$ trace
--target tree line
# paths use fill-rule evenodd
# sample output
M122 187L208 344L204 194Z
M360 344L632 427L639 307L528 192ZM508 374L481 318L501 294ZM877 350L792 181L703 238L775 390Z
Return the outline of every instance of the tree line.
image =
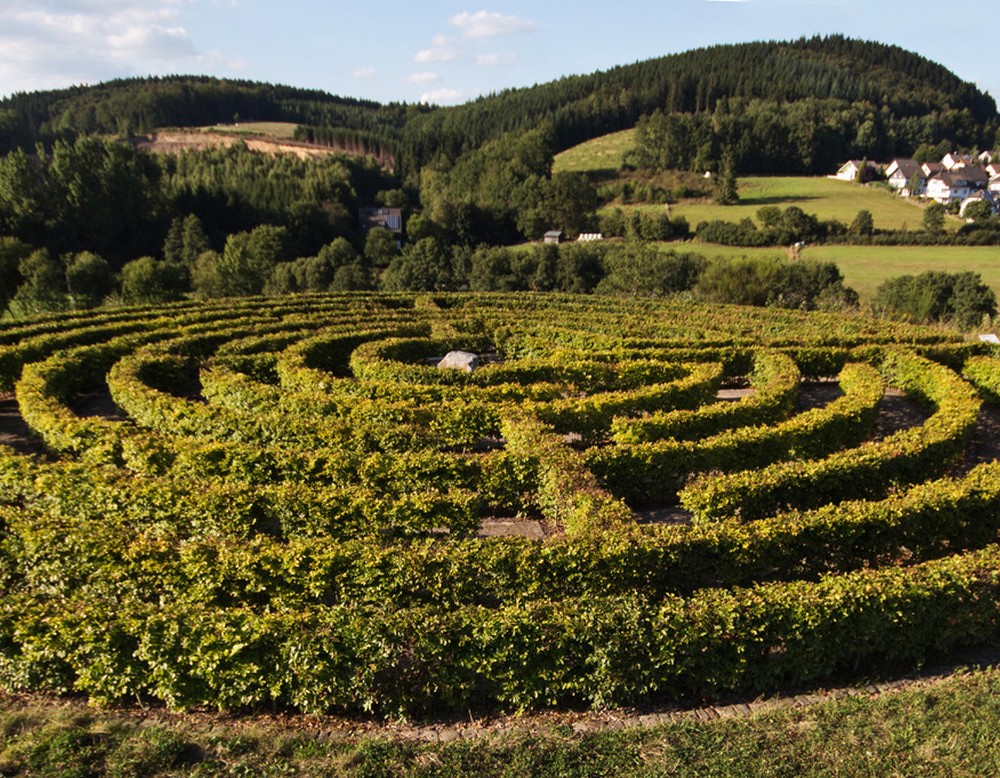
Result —
M555 152L607 133L635 126L640 118L650 114L712 116L720 103L735 100L738 104L780 106L810 99L823 111L836 111L838 105L864 106L876 123L874 144L891 143L903 153L907 143L935 143L946 138L961 145L993 145L998 117L993 99L942 66L898 47L828 35L787 42L764 42L708 47L524 88L504 90L456 107L390 104L336 97L316 90L198 77L126 79L96 86L15 95L0 102L0 151L94 133L130 134L167 126L189 126L231 121L236 114L246 119L289 121L310 126L307 133L325 143L340 135L392 154L403 174L416 174L425 164L451 160L502 136L550 126ZM820 163L800 152L796 164L809 163L816 170ZM838 122L834 113L824 113L819 123ZM856 123L853 143L865 120ZM868 143L866 128L859 145Z
M353 237L356 231L356 211L359 203L375 202L380 192L397 190L399 181L373 160L336 155L317 160L303 160L293 155L267 155L249 151L244 144L183 152L176 156L146 154L125 143L83 136L72 142L56 141L50 149L38 146L34 155L18 149L0 160L0 235L8 235L60 255L68 252L93 251L107 258L116 269L128 260L144 254L159 254L170 225L177 218L193 214L199 218L213 246L220 248L228 235L266 223L286 227L294 237L293 250L306 255L338 236Z

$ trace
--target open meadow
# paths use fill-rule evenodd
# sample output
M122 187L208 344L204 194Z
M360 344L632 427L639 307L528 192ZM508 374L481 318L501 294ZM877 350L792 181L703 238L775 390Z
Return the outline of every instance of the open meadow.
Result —
M647 204L618 206L627 211L634 209L668 213L672 218L681 217L686 218L692 229L701 221L721 220L733 222L750 219L759 224L757 213L762 206L775 206L781 208L796 206L822 220L836 220L849 225L861 209L871 212L876 229L901 230L921 229L924 209L921 204L900 198L880 187L866 186L828 178L779 176L775 177L747 177L738 179L740 202L734 205L721 205L708 198L686 199L670 206ZM957 218L949 217L947 224L953 228L961 224Z
M800 254L801 259L835 262L844 275L845 283L857 291L863 303L871 300L880 284L893 277L930 271L956 273L968 271L979 273L986 284L1000 297L1000 247L926 246L885 246L818 245L805 247ZM707 257L775 256L789 259L789 249L722 246L691 241L692 242L662 244L664 248L701 254Z
M725 206L719 205L709 198L685 199L669 207L670 217L685 217L693 229L699 222L717 219L736 222L746 218L757 221L756 214L761 206L797 207L824 220L834 219L849 225L860 209L872 212L875 229L921 229L923 215L923 204L898 197L884 186L862 185L820 176L738 176L737 183L740 200L738 204ZM583 143L556 155L553 170L557 172L577 172L606 175L618 172L622 178L629 178L629 172L620 170L635 141L635 129L608 134ZM625 210L637 209L663 212L664 205L622 205ZM952 216L947 222L953 229L962 222Z

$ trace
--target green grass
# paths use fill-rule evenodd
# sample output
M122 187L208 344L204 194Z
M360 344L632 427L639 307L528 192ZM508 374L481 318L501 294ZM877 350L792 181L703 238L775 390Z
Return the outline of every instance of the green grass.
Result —
M280 122L241 122L237 125L229 124L221 124L196 129L204 131L231 134L239 134L261 136L283 139L292 139L298 125L294 123Z
M804 259L835 262L844 276L846 284L858 292L862 302L870 301L881 283L890 278L902 275L917 274L930 270L954 273L968 271L979 273L986 284L1000 297L1000 247L924 246L868 246L819 245L805 247L800 256ZM707 257L771 256L788 257L788 250L781 248L743 248L693 243L663 245L668 248L702 254Z
M803 177L747 177L738 179L740 201L737 205L721 206L710 200L686 200L670 206L671 217L684 216L693 229L699 222L718 219L733 222L748 218L757 222L756 215L761 206L772 205L782 208L795 206L824 220L835 219L849 225L861 209L871 211L876 229L920 229L923 221L923 207L917 203L900 198L882 189L825 178ZM626 208L662 211L663 205L624 206ZM957 226L961 223L956 219L949 219L949 224Z
M7 700L0 714L0 775L81 778L104 776L286 776L291 775L398 776L640 776L984 776L1000 774L1000 669L971 672L879 697L855 696L801 707L701 723L691 719L655 728L575 734L568 727L527 720L522 731L445 744L427 744L393 739L390 734L362 736L341 735L321 741L314 734L327 726L320 720L242 719L238 717L172 716L154 711L140 718L88 710L78 705Z
M900 198L879 187L865 186L824 177L797 177L785 176L769 177L747 176L738 178L739 204L732 206L721 206L709 200L684 201L670 207L672 216L685 216L693 227L701 221L717 219L736 221L746 218L756 220L756 211L764 205L797 206L821 219L834 219L846 223L852 222L859 210L870 210L877 229L920 229L923 218L923 207L918 203ZM627 152L635 146L635 130L631 129L603 136L583 143L556 155L553 168L555 172L605 173L618 171ZM624 206L626 207L659 210L661 205ZM961 223L956 219L948 219L953 228Z
M629 129L596 138L578 145L555 156L552 172L581 172L588 173L619 171L626 153L634 146L635 130Z

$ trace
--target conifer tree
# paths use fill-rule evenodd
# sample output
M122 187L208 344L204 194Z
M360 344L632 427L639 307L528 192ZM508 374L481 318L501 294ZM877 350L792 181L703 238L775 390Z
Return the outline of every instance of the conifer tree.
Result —
M735 170L735 163L731 149L727 147L723 153L720 166L717 182L716 200L719 204L730 205L738 203L739 199Z

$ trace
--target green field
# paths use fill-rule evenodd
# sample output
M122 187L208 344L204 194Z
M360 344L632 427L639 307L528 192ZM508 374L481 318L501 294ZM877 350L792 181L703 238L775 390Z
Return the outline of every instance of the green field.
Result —
M823 220L834 219L849 224L860 210L870 210L877 229L920 229L924 211L920 204L899 198L882 188L865 186L824 177L803 177L781 176L771 177L747 176L738 178L739 204L732 206L721 206L708 199L683 201L670 207L671 216L684 216L693 227L702 221L717 219L739 221L745 218L756 219L757 210L766 204L781 207L797 206ZM626 154L635 144L635 130L631 129L607 135L588 141L556 155L553 172L603 173L620 170ZM640 205L623 207L659 210L662 205ZM949 219L953 227L959 224L958 219Z
M932 270L954 273L968 271L979 273L987 285L1000 297L1000 247L924 246L869 246L819 245L804 248L800 256L805 259L835 262L842 271L846 283L858 292L863 302L871 300L880 284L889 278ZM684 244L663 244L671 248L699 253L707 257L772 256L789 257L785 248L743 248L691 242Z
M264 136L282 139L292 139L298 125L294 123L282 122L242 122L238 124L222 124L198 128L203 131L233 134L242 134L258 136Z
M693 228L700 222L718 219L733 222L748 218L757 221L756 214L761 207L771 205L783 208L797 206L823 220L835 219L848 225L860 210L871 211L876 229L920 229L923 218L923 207L916 203L901 199L881 189L826 178L810 177L745 177L738 180L740 201L738 205L722 206L708 199L685 201L670 206L670 217L684 216ZM663 205L642 205L638 206L624 206L626 210L633 207L649 210L663 210ZM958 219L950 219L953 225L959 225Z
M553 172L597 172L616 171L620 169L626 153L634 146L635 129L630 129L596 138L578 145L555 156L553 168Z

